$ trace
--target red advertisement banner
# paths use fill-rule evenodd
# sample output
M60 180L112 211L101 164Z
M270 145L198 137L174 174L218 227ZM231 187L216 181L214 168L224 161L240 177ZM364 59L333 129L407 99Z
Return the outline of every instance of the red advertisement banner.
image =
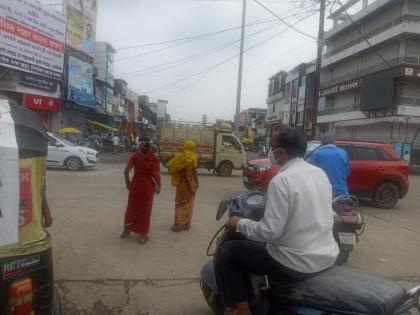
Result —
M64 53L64 44L49 37L41 34L22 25L16 23L12 21L5 18L0 17L0 30L32 42L60 53Z
M42 96L29 94L24 94L24 103L25 107L33 109L41 110L56 111L60 111L61 109L61 101L60 99Z

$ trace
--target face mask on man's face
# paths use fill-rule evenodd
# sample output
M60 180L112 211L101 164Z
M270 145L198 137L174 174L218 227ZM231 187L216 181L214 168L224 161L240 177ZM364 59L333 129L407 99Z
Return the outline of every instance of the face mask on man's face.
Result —
M278 163L277 159L276 158L272 149L270 148L268 153L268 157L271 164L273 164L273 165Z

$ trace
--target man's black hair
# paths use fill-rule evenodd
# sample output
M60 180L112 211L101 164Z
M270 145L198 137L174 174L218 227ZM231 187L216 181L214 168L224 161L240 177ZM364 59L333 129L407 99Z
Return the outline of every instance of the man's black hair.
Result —
M299 130L295 128L289 127L285 127L280 129L276 140L278 147L284 148L287 152L290 158L300 157L304 157L306 152L307 146L307 141L305 135Z

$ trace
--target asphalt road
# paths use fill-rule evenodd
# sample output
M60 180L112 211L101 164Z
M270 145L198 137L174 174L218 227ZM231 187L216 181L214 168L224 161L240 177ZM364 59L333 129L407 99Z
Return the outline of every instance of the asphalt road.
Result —
M53 239L55 278L63 299L64 315L89 314L127 314L145 315L194 314L211 315L200 292L199 281L200 269L209 258L204 254L209 241L222 222L215 222L216 207L221 199L234 195L243 190L240 172L229 178L216 177L205 171L200 172L200 189L197 196L191 231L176 234L170 231L173 220L175 190L170 185L169 177L164 169L162 176L162 193L156 198L152 218L150 241L145 245L140 245L135 235L122 241L119 237L122 227L127 195L123 177L124 164L129 156L125 155L103 157L102 162L96 169L78 172L70 172L62 170L49 170L47 174L48 197L54 216L54 225L50 229ZM420 177L412 176L410 192L406 198L400 201L394 210L371 209L367 203L362 205L365 212L366 230L347 264L389 278L409 287L420 282L420 228Z

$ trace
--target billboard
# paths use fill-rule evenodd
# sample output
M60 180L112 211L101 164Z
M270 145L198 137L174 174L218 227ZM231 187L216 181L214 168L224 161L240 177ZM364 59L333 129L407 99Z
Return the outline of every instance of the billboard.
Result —
M394 80L392 71L385 71L387 72L378 73L363 79L363 85L361 89L360 104L360 110L364 111L375 110L394 107L393 106L394 84Z
M114 55L115 51L113 47L109 44L104 42L95 42L96 52L94 58L94 64L97 69L97 75L96 79L108 83L109 86L114 87L114 78L113 73Z
M3 73L2 77L0 81L0 90L39 95L44 96L55 98L60 98L60 83L56 80L34 74L20 71L9 71L5 72L4 67L0 67L0 73Z
M67 32L66 43L72 47L80 50L92 56L95 51L96 26L97 10L97 0L64 0L64 6L67 17Z
M93 65L82 61L70 55L68 65L68 99L80 105L84 106L95 107L96 105L93 84L94 84L93 77Z
M49 7L34 0L2 0L0 6L0 65L35 74L61 81L63 71L66 25L66 20L65 16Z

